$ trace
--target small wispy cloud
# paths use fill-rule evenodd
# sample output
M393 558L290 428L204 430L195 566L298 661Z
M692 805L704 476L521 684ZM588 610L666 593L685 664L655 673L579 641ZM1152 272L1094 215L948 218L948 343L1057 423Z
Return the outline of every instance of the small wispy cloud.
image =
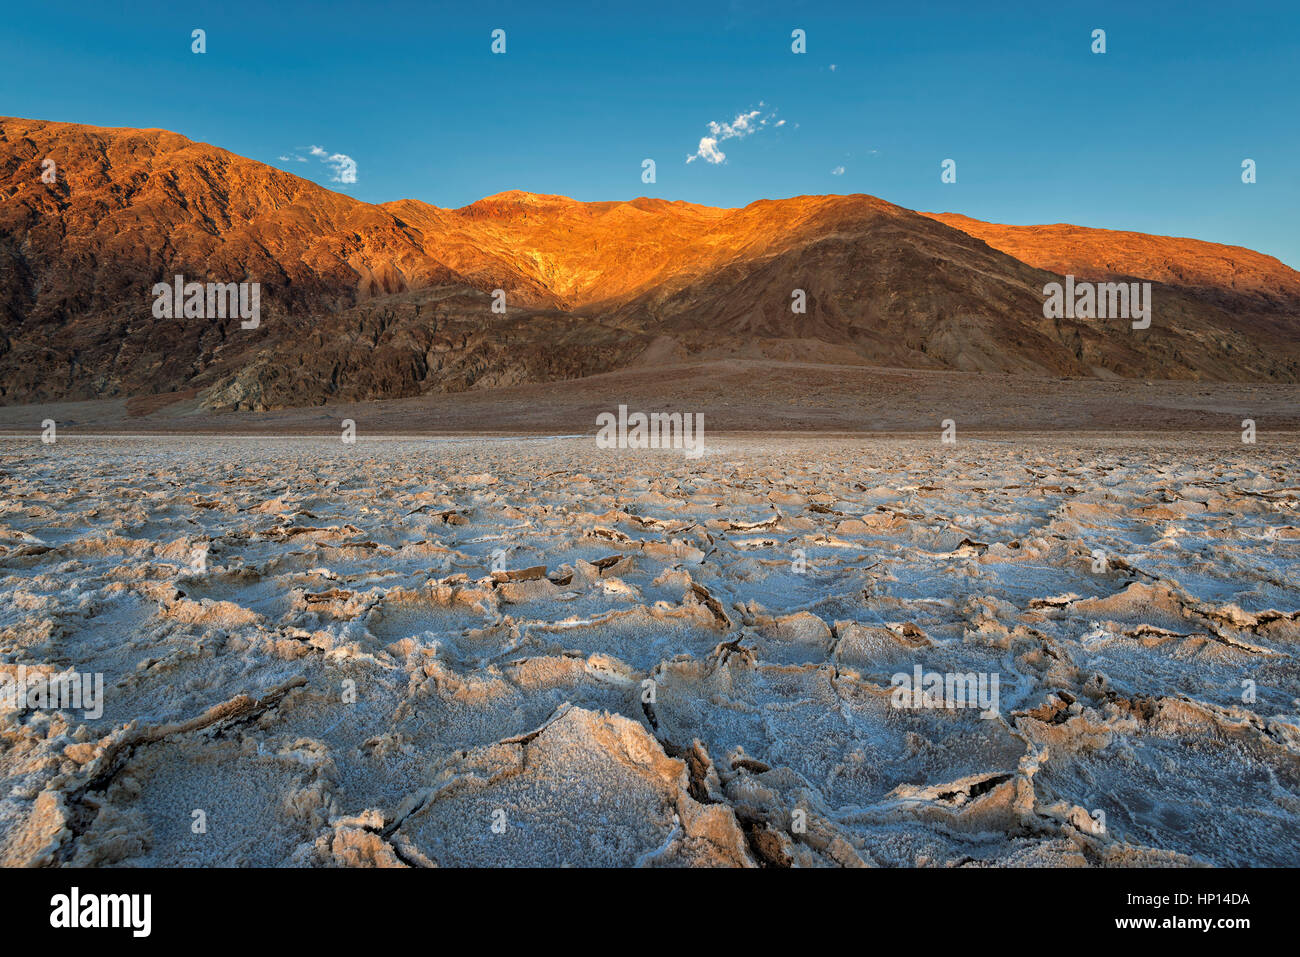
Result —
M785 125L785 120L775 120L775 110L767 110L765 103L759 102L759 108L737 114L731 122L710 121L708 125L709 135L702 137L696 151L685 158L688 164L700 158L711 165L718 165L726 161L726 155L717 145L727 140L744 138L769 127L776 128Z
M845 172L845 167L841 165L842 166L838 166L831 170L831 175L838 176L842 176Z
M333 181L348 184L355 184L357 180L357 164L355 160L345 154L339 153L330 153L321 147L313 145L310 150L311 155L319 158L334 169Z
M331 181L343 184L355 184L357 180L357 163L352 157L341 153L331 153L320 146L312 145L306 151L307 155L303 155L300 151L290 155L282 155L277 158L282 162L308 162L308 156L316 158L331 167L332 171Z

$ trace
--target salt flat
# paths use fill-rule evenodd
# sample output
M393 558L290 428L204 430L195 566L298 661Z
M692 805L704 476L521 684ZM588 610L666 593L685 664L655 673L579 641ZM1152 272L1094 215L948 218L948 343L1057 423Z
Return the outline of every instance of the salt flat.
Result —
M1300 438L1273 434L1247 446L1228 430L1218 435L981 435L943 446L938 438L712 438L698 460L672 451L599 450L589 438L357 440L194 437L0 438L0 673L102 675L102 709L0 705L0 863L102 865L1196 865L1300 865ZM997 678L996 708L899 706L895 676L917 673Z

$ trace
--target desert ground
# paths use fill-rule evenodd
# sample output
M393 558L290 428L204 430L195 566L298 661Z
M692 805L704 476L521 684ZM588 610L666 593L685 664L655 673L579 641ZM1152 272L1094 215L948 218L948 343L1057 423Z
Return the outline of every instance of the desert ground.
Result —
M942 444L932 398L917 436L806 436L708 433L705 454L596 448L590 436L380 437L361 415L355 444L328 437L334 410L291 413L318 417L323 436L77 435L77 428L129 429L125 406L63 407L58 441L42 444L34 410L5 409L0 447L0 673L102 675L101 708L0 706L0 865L575 865L711 866L1300 865L1300 435L1261 428L1256 444L1242 443L1237 419L1264 400L1237 387L1188 387L1160 393L1167 416L1204 432L959 431L956 444ZM997 677L994 707L900 707L894 679L917 672ZM1062 417L1122 416L1122 404L1089 396L1086 406L1061 400ZM988 404L1012 410L1019 398L988 388ZM269 412L257 429L284 428Z
M0 434L37 435L50 418L62 433L168 433L292 435L339 435L342 419L352 419L359 434L590 434L598 415L621 403L646 411L690 411L703 416L706 432L937 433L943 419L952 418L959 430L1119 432L1201 430L1239 436L1244 418L1253 420L1261 432L1300 432L1300 385L1292 383L1078 378L962 372L800 362L734 356L677 363L654 360L623 370L584 377L396 399L296 405L257 413L208 410L194 390L123 398L0 406Z

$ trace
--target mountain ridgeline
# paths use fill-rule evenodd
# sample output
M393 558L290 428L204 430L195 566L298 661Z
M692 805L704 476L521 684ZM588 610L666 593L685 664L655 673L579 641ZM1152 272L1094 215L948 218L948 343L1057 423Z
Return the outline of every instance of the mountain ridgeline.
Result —
M198 396L206 408L255 410L467 390L576 378L623 368L732 357L760 357L811 363L1094 377L1300 382L1300 274L1273 258L1238 246L1069 226L1001 226L950 214L920 214L867 195L806 196L722 209L656 199L590 203L511 190L454 210L407 199L373 206L273 168L162 130L111 129L3 117L0 121L0 404L164 394ZM1045 318L1043 288L1069 274L1080 280L1151 282L1151 328L1135 331L1126 319ZM220 316L156 313L154 287L180 277L197 283L258 283L261 316L253 328L233 309Z

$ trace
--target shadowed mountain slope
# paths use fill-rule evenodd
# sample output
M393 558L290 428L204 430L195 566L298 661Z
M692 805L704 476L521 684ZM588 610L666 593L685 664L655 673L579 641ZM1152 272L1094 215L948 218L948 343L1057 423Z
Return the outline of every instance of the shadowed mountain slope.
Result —
M1296 381L1300 375L1300 275L1270 257L1235 247L1074 227L1001 227L955 216L916 213L869 196L804 196L725 210L657 199L589 203L511 190L453 211L410 200L371 206L252 160L160 130L114 129L0 118L0 401L6 404L163 393L197 395L209 409L260 409L461 391L574 378L695 358L729 358L1067 376ZM1134 277L1154 282L1152 328L1135 332L1126 320L1044 319L1042 286L1068 270L1083 278ZM242 330L238 318L155 318L151 287L178 274L197 282L255 282L261 284L261 325ZM41 181L46 157L58 167L54 184ZM495 289L505 290L506 313L492 311ZM803 290L806 312L792 311L794 290Z

